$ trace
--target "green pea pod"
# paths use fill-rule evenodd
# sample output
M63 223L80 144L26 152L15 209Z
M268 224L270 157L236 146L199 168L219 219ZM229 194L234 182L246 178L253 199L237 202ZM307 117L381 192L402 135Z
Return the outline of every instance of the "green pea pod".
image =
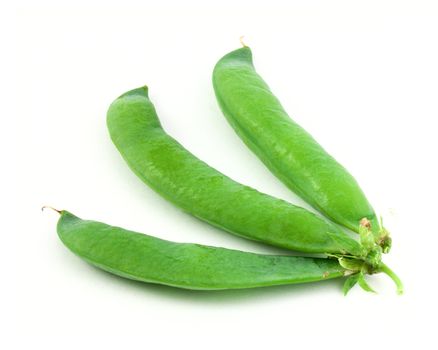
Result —
M134 280L188 289L205 290L237 289L310 282L343 276L346 270L333 259L264 255L196 244L176 243L94 221L83 220L63 209L57 225L58 235L67 248L90 264L119 276Z
M107 113L107 123L112 141L134 173L150 187L177 206L196 217L233 234L285 248L299 251L315 253L349 254L355 256L363 256L364 252L360 244L330 222L306 210L238 183L209 166L197 158L164 131L148 95L148 88L142 87L125 93L112 103Z
M213 74L213 84L218 103L227 119L236 132L244 142L284 184L318 210L336 222L358 233L361 222L373 232L376 242L383 247L384 253L389 250L390 241L387 232L383 232L373 209L353 176L318 144L312 136L290 118L264 81L254 68L251 49L245 46L222 57L215 66Z

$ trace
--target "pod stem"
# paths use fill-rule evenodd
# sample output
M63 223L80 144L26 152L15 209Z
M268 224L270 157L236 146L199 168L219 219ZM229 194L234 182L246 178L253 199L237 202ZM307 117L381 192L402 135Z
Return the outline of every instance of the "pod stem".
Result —
M381 263L379 268L381 272L385 273L385 274L391 278L396 285L397 287L397 294L402 295L404 290L402 281L400 279L388 266L383 263Z
M57 213L61 215L62 214L62 210L59 210L55 208L50 206L44 205L41 209L43 212L46 209L50 209L57 212Z
M243 40L244 36L242 36L244 35L240 36L239 40L242 46L244 47L248 47L244 42Z

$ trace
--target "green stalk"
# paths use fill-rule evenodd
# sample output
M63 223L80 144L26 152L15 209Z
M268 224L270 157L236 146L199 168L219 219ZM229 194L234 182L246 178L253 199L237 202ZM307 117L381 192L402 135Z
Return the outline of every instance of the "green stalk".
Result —
M384 273L390 277L393 280L397 287L397 294L401 295L402 293L403 295L403 284L399 277L386 265L382 262L379 267L380 271Z

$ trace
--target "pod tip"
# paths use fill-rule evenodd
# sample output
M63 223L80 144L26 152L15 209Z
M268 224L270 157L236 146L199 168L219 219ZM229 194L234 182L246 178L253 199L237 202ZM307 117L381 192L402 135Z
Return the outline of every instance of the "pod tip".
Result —
M148 97L148 86L146 85L143 86L135 89L133 89L119 96L119 98L130 96L139 96Z
M41 210L44 211L46 209L50 209L57 212L58 214L62 214L62 210L59 210L55 208L50 206L45 205L43 206L42 206Z
M241 36L240 36L239 40L241 45L244 47L248 47L243 40L244 39L244 35L243 35Z

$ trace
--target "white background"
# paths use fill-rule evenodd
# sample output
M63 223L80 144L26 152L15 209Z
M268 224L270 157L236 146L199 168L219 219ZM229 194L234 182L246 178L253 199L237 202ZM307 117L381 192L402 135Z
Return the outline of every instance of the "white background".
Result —
M15 244L2 246L2 257L6 264L4 280L10 285L9 312L8 348L153 348L295 348L312 347L361 349L410 346L433 348L437 306L435 289L437 232L436 211L438 84L438 7L435 1L221 1L203 5L188 0L180 2L156 1L84 3L40 2L17 5L13 11L13 62L16 69L9 85L15 85L14 114L2 115L5 153L12 154L14 169L10 182L4 182L8 209L5 236ZM180 242L195 242L263 253L287 253L230 235L188 216L150 190L130 172L108 137L105 121L106 110L113 99L127 90L146 84L165 129L198 157L238 181L300 205L308 207L275 178L234 134L217 106L211 83L211 71L217 59L238 46L241 34L252 49L256 67L294 119L312 133L319 142L353 173L393 234L393 249L385 261L404 279L406 294L398 297L391 281L381 274L368 279L378 292L376 296L356 288L345 298L341 292L342 280L244 291L194 292L138 283L111 276L84 263L65 248L56 236L57 213L39 210L45 204L71 211L81 217L97 220Z

